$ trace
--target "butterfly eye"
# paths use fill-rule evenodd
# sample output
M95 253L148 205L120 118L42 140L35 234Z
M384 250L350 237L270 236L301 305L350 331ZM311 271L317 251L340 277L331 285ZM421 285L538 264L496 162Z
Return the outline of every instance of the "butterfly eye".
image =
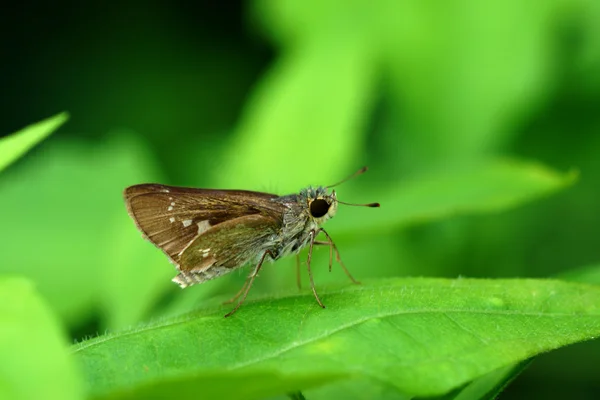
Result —
M326 215L329 210L330 205L326 200L322 199L316 199L310 203L310 212L312 216L312 217L319 218L325 215Z

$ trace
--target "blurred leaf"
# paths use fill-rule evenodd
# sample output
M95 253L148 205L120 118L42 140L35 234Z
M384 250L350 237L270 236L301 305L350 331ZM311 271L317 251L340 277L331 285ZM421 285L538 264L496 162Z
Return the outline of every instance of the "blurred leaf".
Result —
M152 252L153 246L141 239L126 211L122 196L125 187L154 177L143 143L127 132L119 132L100 144L80 142L54 142L45 147L43 154L37 154L21 166L6 173L0 181L0 208L14 211L4 214L2 223L4 231L12 234L3 236L3 244L12 251L3 253L0 272L24 274L35 282L40 291L69 325L84 323L98 305L105 318L105 327L118 328L138 322L156 298L168 287L169 279L175 272L165 261L161 251Z
M17 159L23 155L31 148L44 139L60 127L68 118L68 113L61 113L40 122L31 125L11 135L0 139L0 172Z
M375 75L371 61L368 43L352 35L346 38L352 42L340 47L338 42L329 40L317 43L313 46L287 53L279 60L260 84L248 102L236 131L219 169L218 182L229 188L243 188L284 193L291 190L295 191L319 176L326 180L337 180L364 162L364 131L373 107Z
M357 400L369 400L373 399L384 400L409 400L414 397L401 393L399 389L388 382L383 382L379 380L362 376L353 376L352 378L338 381L312 389L302 390L307 400L325 400L334 399Z
M387 29L382 41L387 44L386 60L389 64L390 78L388 86L395 109L402 107L403 113L395 115L403 135L397 138L393 149L402 168L414 167L418 169L475 159L502 151L518 131L514 126L528 120L547 101L556 72L558 58L553 53L556 42L556 26L565 20L564 11L573 1L560 2L532 1L525 4L517 0L495 2L489 6L477 1L463 0L437 4L416 1L402 2L386 2L387 13L382 9L381 25ZM387 131L391 138L397 137L393 131Z
M149 316L158 299L169 290L179 290L177 286L170 281L176 274L175 270L165 257L163 253L142 238L132 221L128 219L127 212L123 209L112 218L106 226L110 228L104 241L106 243L105 252L100 260L104 265L98 272L98 298L103 317L102 326L107 329L122 329L142 321Z
M311 294L250 301L232 318L222 318L227 309L220 307L202 310L119 334L104 336L76 345L75 352L85 372L91 392L96 395L131 388L170 376L212 370L245 371L276 371L287 376L317 373L362 375L387 383L408 394L419 395L441 394L502 367L568 344L593 338L600 334L600 287L546 280L498 280L410 278L374 281L368 284L320 293L328 308L324 311L316 305Z
M0 398L24 400L53 399L71 400L83 398L80 378L67 351L67 342L65 334L43 300L34 289L32 283L25 279L13 277L0 277L0 352L2 359L0 366Z
M384 188L374 188L368 191L368 201L378 200L381 204L381 209L355 209L349 210L343 209L345 214L351 211L354 216L345 218L338 216L330 222L332 233L342 231L355 232L358 226L363 232L427 222L465 213L482 213L499 212L550 194L574 184L578 175L574 172L560 173L537 163L512 160L493 160L467 169L453 170L418 177L413 180ZM360 193L338 194L341 199L365 198L364 191Z
M558 279L563 279L568 281L585 283L596 284L596 285L600 284L600 265L595 265L591 266L568 270L555 276Z
M180 375L169 377L130 389L96 396L95 400L130 400L137 399L144 400L176 398L180 400L215 399L263 399L267 396L272 396L283 393L292 392L299 387L314 387L326 382L338 380L342 376L327 374L318 374L296 375L288 377L272 372L265 372L255 371L247 373L224 371L220 372L199 373L188 375Z
M384 130L390 145L382 150L397 165L421 169L436 164L476 159L502 149L514 132L514 123L536 107L548 95L550 78L554 78L556 58L552 56L556 23L569 19L568 8L579 9L582 2L546 2L539 0L523 4L515 0L495 3L491 5L469 0L434 4L416 1L380 1L376 3L308 0L301 2L288 1L254 0L253 14L271 41L277 42L282 54L309 52L326 43L330 50L319 55L322 70L339 59L338 54L348 48L358 48L360 43L368 44L368 52L364 52L363 61L374 73L385 77L385 94L391 95L391 118L399 122L399 129ZM342 97L330 90L316 101L334 103ZM315 82L324 74L317 70L312 75ZM297 112L310 114L310 107L298 108ZM269 115L276 118L278 110L273 106ZM308 80L304 90L310 92L313 88ZM338 69L343 72L347 65L339 65Z
M121 192L129 185L150 181L161 181L160 174L146 145L136 134L128 131L116 131L111 134L112 139L102 155L102 164L111 165L111 174L105 177L108 188L105 197L96 199L111 207L112 213L106 216L102 224L98 229L103 235L99 238L106 245L100 246L101 253L98 257L98 300L103 316L102 327L109 329L121 329L137 323L146 318L160 296L170 288L176 288L169 279L177 273L165 260L163 253L144 240L127 213Z
M507 386L530 365L533 359L529 359L520 363L501 368L483 376L471 382L459 391L450 395L443 397L444 400L492 400L496 399L503 389Z
M584 75L582 81L584 86L583 90L597 93L600 88L600 23L600 2L593 0L586 0L578 3L582 6L582 12L577 16L581 18L579 28L584 32L586 40L583 40L581 52L577 55L581 57L575 60L578 64L578 73Z

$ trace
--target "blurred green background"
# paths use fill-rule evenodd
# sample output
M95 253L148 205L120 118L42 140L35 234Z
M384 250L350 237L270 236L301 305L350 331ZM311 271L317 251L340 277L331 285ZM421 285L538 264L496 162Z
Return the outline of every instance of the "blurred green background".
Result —
M32 279L76 340L104 331L124 328L158 316L182 312L215 295L227 297L244 281L243 272L181 292L170 280L176 273L162 254L140 238L123 205L120 191L128 185L147 182L204 187L249 189L287 194L310 184L332 184L365 164L370 172L337 188L339 199L350 202L382 201L381 210L342 208L328 229L356 278L410 275L457 277L547 277L600 262L598 199L600 176L600 1L590 0L480 2L476 1L268 1L190 4L183 2L150 2L112 6L74 2L16 4L1 14L2 40L0 131L3 136L57 112L68 111L72 117L65 127L4 172L0 180L2 219L0 273L23 274ZM374 196L445 171L468 170L497 157L536 161L562 172L577 169L581 175L576 185L555 195L502 213L454 216L441 221L363 232L358 225L352 232L336 234L336 223L347 225L394 206ZM505 393L506 398L545 397L593 398L600 393L599 344L591 341L541 356ZM293 260L283 260L263 271L251 294L295 290ZM346 280L341 270L326 273L327 254L323 251L315 261L317 285Z

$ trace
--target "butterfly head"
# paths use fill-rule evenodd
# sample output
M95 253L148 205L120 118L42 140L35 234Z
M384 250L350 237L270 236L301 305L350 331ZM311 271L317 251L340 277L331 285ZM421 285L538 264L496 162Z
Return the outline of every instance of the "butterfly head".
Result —
M305 189L301 191L300 195L306 208L307 213L314 222L320 225L335 215L337 211L338 201L334 190L328 193L326 187L319 186L315 188L311 187Z

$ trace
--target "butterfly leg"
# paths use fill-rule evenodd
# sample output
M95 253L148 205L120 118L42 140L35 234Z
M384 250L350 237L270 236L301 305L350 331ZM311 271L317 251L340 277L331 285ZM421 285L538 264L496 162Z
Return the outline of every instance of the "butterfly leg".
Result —
M336 254L336 260L340 265L345 273L350 279L354 284L360 284L360 282L358 281L353 277L345 266L341 259L339 251L330 236L324 229L320 228L319 231L324 233L329 241L330 247L330 257L331 257L331 251L334 250ZM330 264L330 272L331 270L331 263ZM331 258L330 258L330 262L331 262Z
M245 281L242 287L233 297L226 301L221 304L227 305L225 304L230 304L236 301L241 295L244 291L250 279L250 276L248 276Z
M307 264L307 268L309 276L311 287L313 293L315 298L320 306L323 308L325 308L324 304L321 301L316 291L313 278L311 269L310 267L312 255L312 252L315 240L316 232L313 230L309 232L310 238L310 244L308 253Z
M236 305L230 312L225 315L226 318L232 315L238 310L245 300L252 285L254 280L258 274L261 268L265 258L268 253L274 260L273 254L270 250L266 250L263 254L259 262L256 267L252 273L248 278L242 289L244 290L241 298ZM240 297L237 294L236 297Z
M332 270L333 254L333 250L331 244L331 242L327 241L328 242L322 241L316 241L315 239L314 244L317 245L325 245L329 246L329 272L333 271Z
M300 257L298 252L296 255L296 274L297 286L300 291L301 288L301 283L300 264Z

